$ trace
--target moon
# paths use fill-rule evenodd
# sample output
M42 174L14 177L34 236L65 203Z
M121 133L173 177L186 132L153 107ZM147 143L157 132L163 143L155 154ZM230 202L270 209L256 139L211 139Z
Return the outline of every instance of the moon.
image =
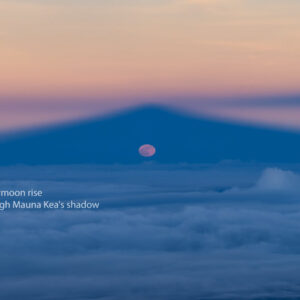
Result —
M150 157L154 156L156 152L156 148L152 145L148 144L143 144L145 145L140 146L138 151L141 156L146 157Z

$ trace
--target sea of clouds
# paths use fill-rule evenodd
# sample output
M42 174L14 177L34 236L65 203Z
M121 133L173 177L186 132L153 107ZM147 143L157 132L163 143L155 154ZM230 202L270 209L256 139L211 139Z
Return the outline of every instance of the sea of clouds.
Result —
M9 210L0 212L0 298L7 300L62 300L171 299L299 299L300 295L300 166L272 166L225 162L215 165L164 165L148 164L136 166L26 166L0 167L0 189L42 189L47 200L79 200L100 201L100 210Z

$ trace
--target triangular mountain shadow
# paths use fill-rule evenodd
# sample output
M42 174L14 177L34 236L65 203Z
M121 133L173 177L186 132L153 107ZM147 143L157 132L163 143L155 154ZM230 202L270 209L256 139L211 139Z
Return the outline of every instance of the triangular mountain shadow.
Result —
M267 129L204 119L183 115L158 107L144 107L103 118L96 118L66 125L36 131L32 131L0 141L0 165L21 164L109 164L114 163L127 164L138 163L148 160L139 156L137 150L139 146L146 143L153 144L157 149L157 154L151 160L161 163L205 163L218 162L224 160L233 160L284 163L291 163L300 162L300 134L272 129Z

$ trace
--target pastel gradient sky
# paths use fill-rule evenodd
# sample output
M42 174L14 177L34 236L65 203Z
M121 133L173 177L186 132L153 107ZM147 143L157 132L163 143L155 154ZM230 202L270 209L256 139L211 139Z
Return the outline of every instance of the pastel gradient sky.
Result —
M211 116L300 129L300 95L299 81L300 77L300 0L294 0L7 0L0 0L0 130L64 121L96 114L100 114L134 105L148 103L160 103Z

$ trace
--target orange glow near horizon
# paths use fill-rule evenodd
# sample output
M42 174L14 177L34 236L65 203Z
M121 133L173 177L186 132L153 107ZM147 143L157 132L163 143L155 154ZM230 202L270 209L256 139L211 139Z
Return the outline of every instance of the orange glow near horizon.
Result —
M112 108L135 104L143 104L145 100L159 94L158 98L195 95L200 98L223 98L264 94L299 93L300 61L300 2L291 0L261 1L239 0L144 0L83 1L77 0L46 1L36 0L23 1L11 0L0 0L0 102L15 101L16 105L21 102L34 101L39 104L58 98L63 98L72 105L74 98L95 99L106 108ZM66 118L65 113L49 114L49 121L55 121ZM22 126L30 116L16 116L16 126ZM11 127L13 123L8 125L2 121L1 126ZM176 101L169 100L170 105L177 105Z

